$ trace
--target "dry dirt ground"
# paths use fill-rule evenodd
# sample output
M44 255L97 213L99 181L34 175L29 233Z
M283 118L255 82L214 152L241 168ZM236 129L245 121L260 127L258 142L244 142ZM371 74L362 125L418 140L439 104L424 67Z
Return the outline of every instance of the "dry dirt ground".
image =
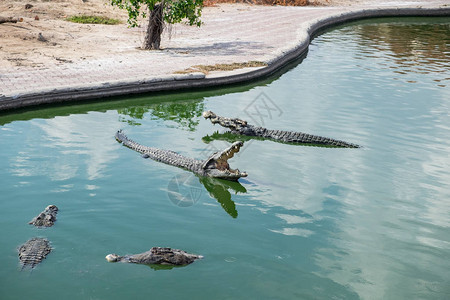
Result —
M105 0L89 0L85 3L81 0L31 0L27 1L9 0L1 0L0 5L0 16L7 17L22 17L24 22L0 24L0 68L15 66L48 66L54 64L59 64L81 59L95 58L101 56L106 56L111 53L121 52L139 45L140 30L128 28L126 24L126 12L108 5ZM83 14L105 16L121 20L124 24L114 25L97 25L79 24L66 21L66 17ZM38 39L40 32L47 41L43 42ZM26 4L30 4L34 7L28 9L24 8Z
M53 66L85 60L107 57L111 55L124 54L135 51L140 47L144 36L143 29L145 25L143 21L141 28L129 28L126 23L127 17L126 12L108 4L108 0L0 0L0 17L10 17L23 18L23 22L13 23L0 23L0 69L15 69L25 67L47 68ZM80 14L104 16L121 20L123 24L115 25L104 25L78 24L66 21L67 16L82 15ZM315 4L326 5L362 5L381 2L376 0L316 0ZM203 16L209 15L220 14L222 8L214 7L204 7ZM243 9L244 4L236 5L228 4L226 9ZM30 8L26 8L27 3L33 6ZM410 0L407 2L413 2L418 0ZM163 48L166 38L162 43ZM404 0L396 0L400 2Z

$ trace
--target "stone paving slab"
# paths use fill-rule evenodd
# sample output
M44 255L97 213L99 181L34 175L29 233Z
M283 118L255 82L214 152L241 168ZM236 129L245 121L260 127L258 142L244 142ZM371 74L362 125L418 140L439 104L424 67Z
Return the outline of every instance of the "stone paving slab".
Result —
M38 104L108 97L136 93L216 86L252 80L271 74L287 63L301 55L307 50L311 35L324 28L336 24L366 17L407 15L422 16L435 15L450 16L450 0L413 1L384 1L376 6L306 7L274 7L241 5L242 9L229 10L209 16L206 8L203 19L205 25L200 28L181 26L176 27L176 36L163 42L163 51L137 51L124 55L109 56L101 59L89 60L47 68L19 67L0 71L0 110L13 109ZM196 65L212 65L220 63L246 62L259 61L268 63L268 67L252 68L223 72L212 72L206 76L202 73L178 74L174 73ZM222 9L218 7L209 9Z

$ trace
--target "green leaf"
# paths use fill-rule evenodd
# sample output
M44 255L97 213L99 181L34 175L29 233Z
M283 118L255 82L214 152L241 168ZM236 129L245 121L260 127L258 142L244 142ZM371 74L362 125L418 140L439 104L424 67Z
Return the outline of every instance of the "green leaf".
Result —
M128 13L128 22L132 28L133 27L137 26L138 17L147 18L148 12L153 10L156 4L160 3L164 5L164 21L171 24L179 23L183 21L192 26L192 25L201 26L202 23L200 19L203 6L203 0L165 0L161 1L157 0L110 0L111 5L116 6L127 11Z

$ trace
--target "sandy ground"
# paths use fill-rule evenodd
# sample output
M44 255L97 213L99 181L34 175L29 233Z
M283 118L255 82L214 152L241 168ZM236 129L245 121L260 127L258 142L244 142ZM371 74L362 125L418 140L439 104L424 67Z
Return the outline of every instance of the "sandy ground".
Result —
M0 16L7 17L22 17L24 22L0 24L0 68L7 68L15 66L27 66L40 67L73 62L79 60L104 56L114 53L132 50L139 45L140 31L128 28L126 24L127 16L125 12L106 4L105 0L89 0L85 3L81 0L33 0L27 1L1 0L0 5ZM78 24L66 21L66 17L80 14L105 16L118 19L124 22L119 25L96 25ZM47 42L42 42L38 38L40 32ZM26 4L34 5L31 9L25 9Z
M59 65L75 63L82 61L138 52L143 40L145 23L141 22L140 28L129 28L126 22L127 18L126 12L114 7L110 6L106 0L28 0L24 1L14 0L1 0L0 5L0 17L22 17L24 22L0 24L0 69L8 69L13 70L33 68L48 68ZM416 2L420 4L419 0L399 0L395 1L365 0L316 0L323 5L333 6L358 6L411 4ZM124 23L117 25L98 25L78 24L66 21L66 17L80 14L105 16L121 20ZM204 8L203 15L206 22L220 17L221 12L232 10L238 11L247 9L249 5L239 4L222 4L218 6ZM177 24L169 31L164 34L162 48L171 48L171 34L175 36L177 31L182 30L184 25ZM437 0L442 3L450 5L450 1ZM25 4L30 4L34 7L26 9ZM40 33L46 41L39 40ZM432 2L435 0L426 0Z

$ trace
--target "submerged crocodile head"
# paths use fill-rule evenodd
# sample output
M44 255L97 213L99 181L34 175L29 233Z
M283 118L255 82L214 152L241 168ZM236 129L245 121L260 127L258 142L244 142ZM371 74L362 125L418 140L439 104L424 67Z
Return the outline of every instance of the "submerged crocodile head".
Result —
M231 169L228 163L228 159L232 158L235 153L239 152L240 148L244 145L242 141L235 142L229 147L221 151L215 153L205 160L201 166L205 176L223 179L236 181L241 177L247 177L247 172L241 172L237 169Z

